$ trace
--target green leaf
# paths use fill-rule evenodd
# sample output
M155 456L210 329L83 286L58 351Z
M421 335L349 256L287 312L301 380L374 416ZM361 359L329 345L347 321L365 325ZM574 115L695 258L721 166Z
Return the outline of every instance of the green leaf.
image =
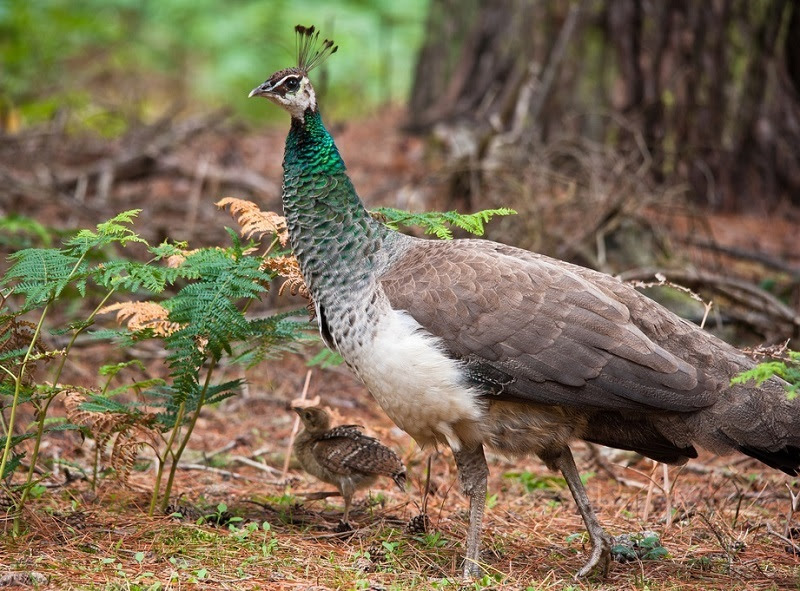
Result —
M99 286L109 289L124 290L130 292L136 292L142 290L152 294L160 294L176 275L175 270L135 261L121 260L111 260L103 263L94 269L93 277Z
M341 365L344 361L340 354L328 348L324 348L307 361L306 365L310 367L318 366L322 369L324 369Z
M481 237L484 233L484 226L495 216L503 216L517 214L514 210L507 208L488 209L471 214L461 214L455 211L413 213L393 208L383 207L375 210L376 217L384 222L390 228L397 229L401 226L414 226L421 227L426 234L432 234L441 239L453 239L452 228L456 227Z
M4 277L0 281L0 285L13 285L13 293L23 295L25 299L25 309L28 310L42 306L47 302L58 297L72 281L85 277L86 263L80 263L79 258L65 253L58 249L43 248L41 249L24 249L10 256L13 264Z
M68 252L75 256L83 256L91 250L104 247L116 242L123 246L130 242L148 244L128 227L142 210L136 209L120 213L108 220L97 225L96 231L85 229L81 230L72 238L65 242Z

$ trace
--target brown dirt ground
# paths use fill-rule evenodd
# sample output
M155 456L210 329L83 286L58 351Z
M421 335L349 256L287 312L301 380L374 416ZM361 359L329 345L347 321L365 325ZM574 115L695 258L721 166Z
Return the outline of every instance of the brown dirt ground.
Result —
M428 513L441 542L404 531L408 521L418 513L427 455L385 417L360 383L344 368L312 370L308 397L319 395L343 422L358 423L399 452L409 469L407 492L400 492L387 481L379 482L370 494L360 493L352 519L357 529L347 538L334 532L341 512L340 498L304 502L300 494L326 489L291 466L288 479L239 462L236 457L252 458L280 471L294 419L286 404L301 393L307 369L303 357L293 355L247 372L247 392L203 412L184 460L198 465L210 458L223 473L195 469L179 471L175 501L212 508L221 502L247 521L269 522L271 530L240 539L227 528L166 517L147 518L145 512L154 475L153 469L135 473L128 488L105 480L95 496L82 481L62 486L64 469L48 481L55 485L31 503L25 516L28 531L18 539L5 538L0 551L0 572L40 572L48 577L47 589L365 589L458 588L458 562L465 530L467 502L458 491L455 469L448 452L434 455ZM463 586L472 589L800 589L800 557L790 553L781 535L800 536L796 517L787 524L791 480L748 459L703 457L685 467L669 467L669 492L663 491L663 470L647 460L613 452L601 465L585 445L575 445L578 468L589 475L587 490L601 521L612 534L655 530L670 555L664 559L614 564L606 580L572 581L586 554L582 523L568 491L534 458L512 460L491 456L490 504L485 521L484 556L490 578ZM231 192L208 186L193 206L191 181L161 178L126 183L104 203L35 198L8 200L2 208L62 227L89 227L126 208L145 208L136 229L152 241L166 235L198 245L224 242L223 226L234 224L211 204ZM333 130L357 187L370 204L406 205L391 198L402 185L423 181L435 186L421 141L396 132L397 112L385 112ZM278 182L285 129L243 134L237 130L206 134L178 151L186 161L207 157L213 162L237 162ZM707 216L720 242L756 247L795 264L797 218L773 232L763 233L764 217ZM92 456L91 442L82 442L72 433L48 438L42 454L87 466ZM92 384L96 366L109 360L107 348L86 345L65 380ZM159 356L150 350L137 351L154 374L164 370ZM16 152L17 161L35 164L42 148ZM265 209L279 209L277 194L259 196ZM669 219L678 232L689 228L677 216ZM675 514L670 524L664 520L670 506ZM229 368L225 377L238 376L240 369ZM541 486L526 491L525 480Z

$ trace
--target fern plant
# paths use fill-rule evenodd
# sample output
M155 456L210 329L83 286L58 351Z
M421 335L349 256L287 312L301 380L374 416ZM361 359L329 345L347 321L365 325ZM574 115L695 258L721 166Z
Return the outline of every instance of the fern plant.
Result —
M413 213L389 207L376 208L373 213L389 227L396 230L401 226L410 227L414 226L422 228L425 233L434 235L441 239L453 239L452 227L459 228L477 236L483 236L485 226L493 217L512 215L516 213L513 209L501 208L484 210L471 214L462 214L455 211L441 212L429 212Z
M0 282L3 297L0 312L0 400L8 410L9 421L3 420L4 434L0 477L8 485L22 458L21 442L34 438L27 477L18 487L17 516L35 482L35 468L43 435L47 432L49 406L56 396L63 393L71 422L56 428L80 428L97 443L92 482L96 485L100 458L106 445L111 445L111 465L119 477L126 479L139 446L150 445L157 455L159 466L151 500L151 513L159 500L165 465L170 467L161 505L167 505L177 467L202 408L234 394L241 382L214 383L215 370L226 355L234 362L255 364L310 338L308 322L285 315L254 319L245 317L246 308L265 291L276 273L263 264L263 258L231 232L233 246L187 251L184 246L166 243L153 248L129 228L138 212L131 210L97 226L97 230L82 230L66 241L63 248L25 249L12 255L12 266ZM160 340L166 352L169 375L167 380L145 379L114 388L110 384L130 365L104 366L100 373L106 384L90 390L61 383L61 376L78 335L87 331L93 338L109 340L123 348L146 339ZM83 298L94 296L99 302L87 316L59 332L72 333L66 348L58 351L45 351L41 337L49 310L74 292ZM146 263L111 255L107 249L141 242L152 258ZM129 302L107 305L113 294L158 296L171 285L178 293L159 302ZM22 404L32 405L37 415L37 428L15 435L18 410ZM30 378L36 362L53 357L59 358L50 384ZM118 329L96 328L97 315L115 311L126 326ZM135 402L122 401L121 394L135 390ZM38 313L37 323L22 319Z
M48 410L59 389L58 384L68 356L79 334L92 324L102 304L119 288L125 286L130 274L111 276L104 273L102 267L88 263L90 253L99 252L114 244L124 246L130 243L145 242L127 227L139 212L133 209L97 226L96 230L82 230L66 241L63 248L28 248L11 255L12 266L0 280L0 333L6 338L0 339L0 392L4 410L8 407L8 421L2 411L3 449L0 464L0 478L5 482L20 463L21 455L17 450L22 441L33 438L34 442L27 473L16 502L17 515L14 522L14 533L19 531L19 514L33 486L36 465L43 436L47 426ZM48 313L69 287L73 287L83 297L91 278L104 292L98 304L83 321L74 323L63 332L72 333L67 346L61 351L46 351L41 337ZM60 360L55 370L52 385L37 384L30 375L39 361L56 357ZM31 404L37 418L34 429L15 435L18 412L21 404ZM36 323L24 320L23 315L38 313ZM22 303L12 310L9 300L12 296Z

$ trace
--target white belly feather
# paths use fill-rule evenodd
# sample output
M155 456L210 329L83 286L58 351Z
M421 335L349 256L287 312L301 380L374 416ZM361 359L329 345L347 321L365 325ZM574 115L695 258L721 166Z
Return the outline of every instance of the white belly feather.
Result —
M342 353L389 417L420 444L448 443L453 450L457 450L464 444L472 444L483 440L481 422L485 411L478 395L462 378L458 363L444 354L436 342L437 338L427 333L406 311L390 310L388 314L381 315L373 340L360 347Z

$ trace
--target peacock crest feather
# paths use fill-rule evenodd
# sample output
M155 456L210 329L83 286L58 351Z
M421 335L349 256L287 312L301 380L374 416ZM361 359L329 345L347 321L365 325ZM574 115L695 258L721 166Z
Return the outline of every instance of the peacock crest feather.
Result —
M313 69L318 66L339 49L334 44L333 40L324 39L321 45L319 45L319 32L314 26L306 27L302 25L295 25L297 53L298 59L297 65L298 69L307 74Z

